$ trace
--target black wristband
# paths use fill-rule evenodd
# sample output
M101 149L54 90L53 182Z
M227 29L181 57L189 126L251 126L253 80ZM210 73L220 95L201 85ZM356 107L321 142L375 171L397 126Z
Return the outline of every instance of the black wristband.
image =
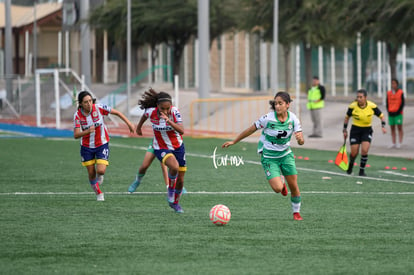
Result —
M384 127L385 127L386 123L385 121L381 121L381 126Z
M348 124L346 123L344 123L343 128L345 131L347 128Z

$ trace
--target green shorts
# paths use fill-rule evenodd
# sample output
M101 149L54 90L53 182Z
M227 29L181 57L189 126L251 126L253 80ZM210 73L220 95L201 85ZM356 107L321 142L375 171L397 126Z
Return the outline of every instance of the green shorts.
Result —
M153 141L151 141L151 142L147 149L147 152L151 152L149 153L155 154L154 151L153 145Z
M261 160L262 166L264 170L267 180L269 180L275 177L279 177L281 174L285 176L290 175L296 175L297 173L295 161L293 153L293 151L285 156L280 158L264 158L262 155Z
M390 126L395 125L402 125L403 123L403 115L401 114L394 116L389 116L388 118L389 124Z

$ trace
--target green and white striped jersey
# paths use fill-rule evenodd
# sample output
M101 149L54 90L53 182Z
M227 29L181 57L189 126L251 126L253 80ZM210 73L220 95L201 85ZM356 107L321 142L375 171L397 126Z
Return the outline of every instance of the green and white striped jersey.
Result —
M288 111L288 117L285 122L281 122L277 119L276 112L270 112L264 115L254 122L256 129L263 129L262 134L259 141L258 148L258 153L262 153L264 157L269 158L279 158L284 156L291 152L290 145L290 140L293 133L302 131L301 125L299 120L294 113Z

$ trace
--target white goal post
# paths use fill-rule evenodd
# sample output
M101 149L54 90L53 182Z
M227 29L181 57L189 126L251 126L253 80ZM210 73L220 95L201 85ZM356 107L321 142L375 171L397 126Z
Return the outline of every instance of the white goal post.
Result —
M40 75L53 75L54 83L54 92L55 106L56 116L55 114L56 122L56 128L59 129L61 128L60 104L60 100L59 73L70 73L81 85L81 90L87 90L93 94L91 90L86 86L83 75L81 79L76 72L71 69L67 68L56 68L52 69L36 69L35 74L35 80L36 86L35 84L36 104L36 123L37 127L42 127L41 118L41 84Z

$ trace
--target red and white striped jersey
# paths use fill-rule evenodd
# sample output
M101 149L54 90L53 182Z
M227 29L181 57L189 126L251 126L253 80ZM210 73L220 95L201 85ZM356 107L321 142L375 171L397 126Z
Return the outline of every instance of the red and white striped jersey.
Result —
M93 125L95 126L95 132L81 137L80 141L81 145L90 148L96 148L100 146L109 142L109 137L107 128L104 122L104 116L108 115L111 111L111 107L105 105L97 104L93 104L91 113L85 116L81 108L80 108L75 112L73 122L74 120L74 128L81 128L81 131L88 129Z
M179 148L183 144L183 139L181 135L163 119L159 115L158 108L149 108L145 110L144 116L150 119L154 133L153 146L154 150L165 149L174 150ZM169 115L169 119L178 124L182 124L182 120L181 115L179 111L176 107L172 107Z

